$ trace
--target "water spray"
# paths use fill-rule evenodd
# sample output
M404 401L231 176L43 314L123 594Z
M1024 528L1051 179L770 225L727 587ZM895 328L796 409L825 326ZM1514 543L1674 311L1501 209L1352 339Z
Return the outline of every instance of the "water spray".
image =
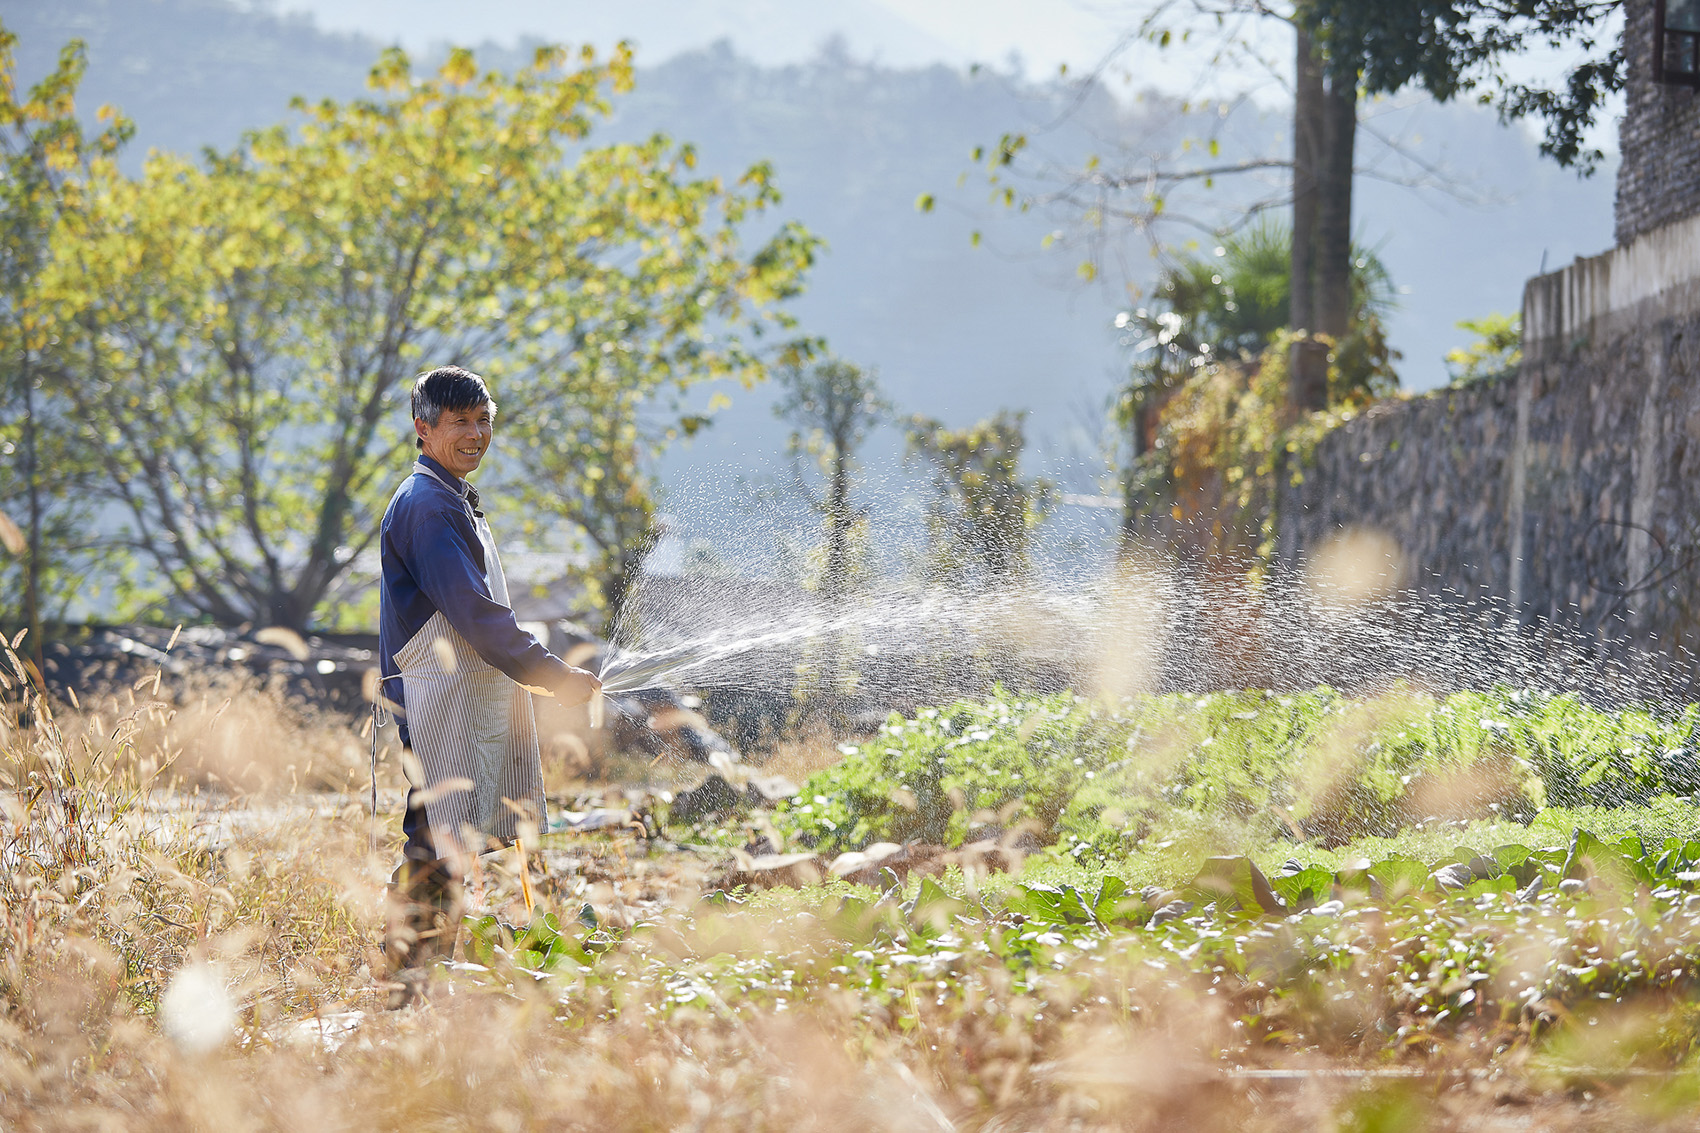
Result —
M598 675L604 695L631 693L666 686L669 678L681 671L702 665L712 659L711 652L704 643L689 643L682 646L650 652L615 650L605 660Z
M1085 584L1059 588L1034 582L982 592L890 584L836 603L802 592L786 601L757 602L756 595L704 585L680 594L677 579L643 578L632 590L649 609L691 609L691 623L669 627L662 618L636 618L651 629L609 649L599 674L605 693L615 696L661 687L696 686L765 694L793 692L804 670L854 672L857 697L880 709L985 693L995 681L1026 691L1102 695L1256 687L1295 691L1326 684L1348 692L1403 681L1442 693L1502 685L1551 693L1572 692L1595 704L1671 699L1683 694L1688 666L1608 644L1573 627L1523 623L1505 602L1463 595L1400 593L1363 599L1352 590L1274 573L1256 588L1239 579L1204 578L1174 566L1137 575L1117 571Z

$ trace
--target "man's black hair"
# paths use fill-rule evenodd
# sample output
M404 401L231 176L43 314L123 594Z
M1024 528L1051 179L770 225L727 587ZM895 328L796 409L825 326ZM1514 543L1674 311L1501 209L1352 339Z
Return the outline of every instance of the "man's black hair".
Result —
M436 368L419 376L410 395L413 419L424 419L432 428L437 425L444 410L465 410L488 404L493 417L497 408L483 379L463 368L451 365ZM422 440L416 437L416 447L423 448Z

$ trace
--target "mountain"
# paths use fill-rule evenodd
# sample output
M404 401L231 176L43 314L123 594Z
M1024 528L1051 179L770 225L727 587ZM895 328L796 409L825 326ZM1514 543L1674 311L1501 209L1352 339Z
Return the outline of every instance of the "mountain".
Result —
M221 0L5 0L0 3L0 21L20 38L15 54L20 76L29 82L50 70L62 45L74 37L87 43L89 63L78 105L89 111L106 102L119 107L138 124L138 136L130 157L136 166L149 147L194 153L206 146L233 145L246 129L278 122L293 95L348 97L359 93L379 49L372 41L352 34L326 34L305 16L279 17L245 9Z
M951 47L875 0L836 0L831 4L798 3L794 0L623 0L618 5L590 0L489 0L475 5L459 0L284 0L272 9L307 11L324 27L394 39L411 50L427 50L443 42L512 44L531 36L608 45L622 39L631 40L642 57L657 63L723 38L735 41L739 54L763 64L794 62L833 37L846 38L854 54L896 66L916 66L945 56Z

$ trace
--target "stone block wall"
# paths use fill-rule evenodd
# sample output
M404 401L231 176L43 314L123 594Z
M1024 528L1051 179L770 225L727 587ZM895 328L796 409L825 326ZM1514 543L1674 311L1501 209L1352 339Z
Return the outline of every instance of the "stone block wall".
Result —
M1655 37L1655 0L1626 0L1624 46L1627 69L1626 112L1618 133L1622 158L1618 177L1615 213L1617 244L1625 245L1654 228L1700 212L1700 89L1652 82Z
M1324 437L1311 459L1285 470L1276 503L1277 557L1286 568L1301 568L1307 554L1347 529L1370 528L1389 534L1402 549L1405 580L1421 589L1473 595L1485 590L1504 592L1510 573L1510 483L1516 424L1515 385L1507 381L1467 390L1444 390L1410 398L1386 400Z

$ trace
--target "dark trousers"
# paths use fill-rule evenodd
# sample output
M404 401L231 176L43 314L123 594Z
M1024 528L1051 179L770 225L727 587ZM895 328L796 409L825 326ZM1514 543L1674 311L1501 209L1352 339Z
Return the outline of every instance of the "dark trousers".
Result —
M436 851L425 806L419 804L419 788L410 786L406 798L406 806L402 826L406 839L403 852L407 861L429 863L439 860L440 855Z

